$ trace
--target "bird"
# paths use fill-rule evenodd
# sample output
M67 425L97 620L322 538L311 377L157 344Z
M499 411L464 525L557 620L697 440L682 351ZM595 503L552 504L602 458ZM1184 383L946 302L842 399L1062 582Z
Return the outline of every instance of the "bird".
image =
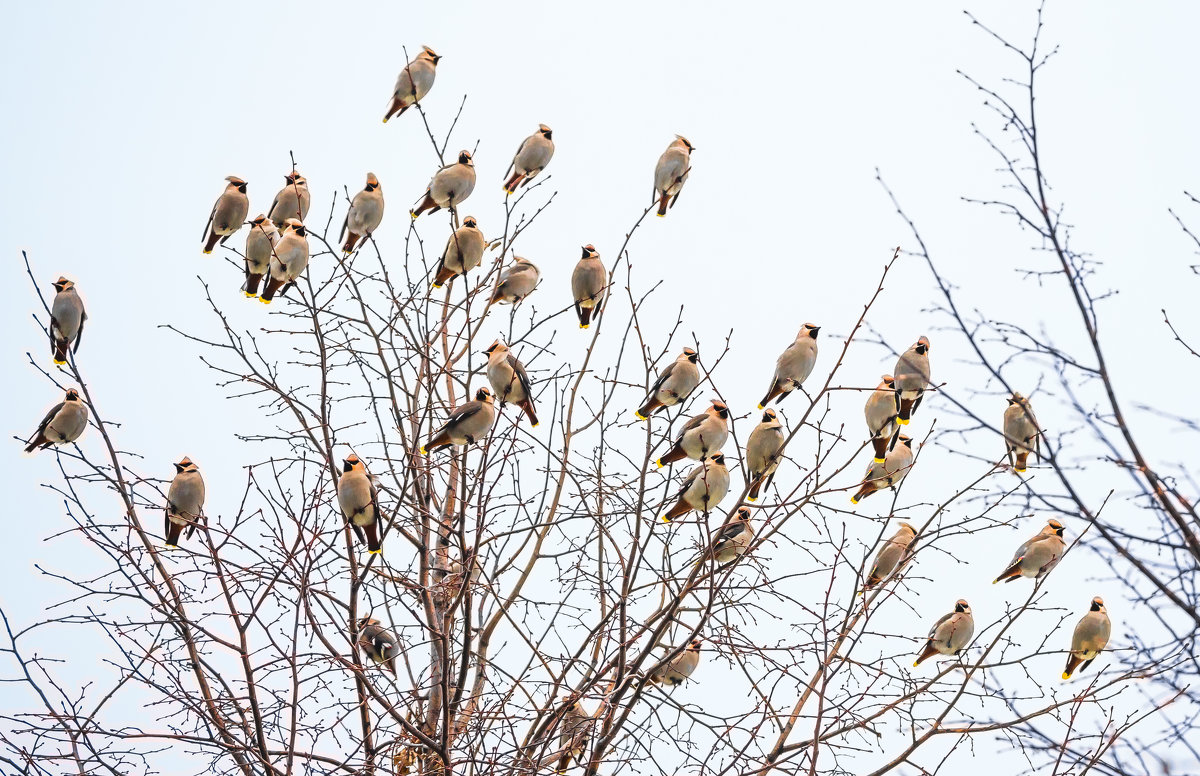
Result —
M729 484L729 475L723 454L719 451L709 455L687 475L676 494L676 503L661 517L664 522L669 522L694 510L706 513L718 505L728 492Z
M424 456L446 447L469 445L481 440L490 432L495 419L494 398L490 389L480 387L475 395L475 399L466 403L455 409L442 427L419 450Z
M531 427L537 427L538 421L533 402L531 384L524 366L502 340L497 339L485 352L489 355L486 373L495 396L502 403L511 402L518 406L528 417Z
M1051 571L1060 561L1066 546L1063 536L1065 528L1058 520L1051 518L1039 533L1019 546L1007 567L992 583L995 584L1001 581L1011 582L1021 577L1038 579Z
M351 526L359 541L366 541L368 553L373 555L381 552L380 530L382 514L378 502L378 491L374 480L367 471L365 465L356 454L352 453L344 459L342 473L338 479L337 493L339 505L344 517Z
M863 587L863 593L877 585L895 571L909 551L910 546L916 535L915 529L908 522L900 522L899 527L895 534L884 542L876 556Z
M895 404L896 397L893 376L884 374L878 387L868 396L864 411L868 429L871 435L870 440L873 446L875 463L883 463L891 440L899 429Z
M659 468L685 458L696 460L702 460L711 452L721 449L729 436L728 420L730 412L726 404L718 400L712 400L712 406L702 413L690 419L681 429L672 448L655 462Z
M537 131L522 141L506 174L510 176L504 186L506 194L513 194L519 185L523 187L540 173L550 162L555 150L551 128L544 124L539 124Z
M247 182L235 176L227 176L224 180L229 181L224 191L214 204L204 231L204 254L211 254L218 242L224 244L228 237L240 229L248 214L249 206L246 190Z
M930 344L927 337L921 336L915 344L899 357L894 372L895 405L898 415L897 422L902 425L908 425L912 413L919 407L923 394L931 379L931 373L928 355Z
M461 150L456 162L442 167L433 176L421 201L415 209L410 210L411 217L415 219L425 212L435 212L444 207L454 209L472 193L476 180L476 173L470 151Z
M654 668L651 672L649 678L652 682L669 686L675 686L682 683L694 673L699 661L702 639L695 637L683 651L667 662Z
M1004 414L1003 425L1008 460L1016 473L1024 473L1027 468L1027 463L1030 453L1040 456L1040 446L1041 430L1028 399L1018 392L1014 392L1010 398Z
M166 547L172 549L177 547L184 529L187 528L187 538L191 537L201 517L205 498L205 485L199 469L195 463L186 456L174 465L176 473L168 489L165 510L165 521L164 530Z
M371 236L381 223L384 211L384 199L379 181L373 172L367 172L365 188L355 195L345 218L340 239L344 239L343 252L347 254L352 253L361 241L365 243L366 239Z
M646 401L635 411L635 415L642 420L648 419L652 414L665 407L673 406L686 399L701 381L698 366L698 352L690 347L684 347L681 353L674 362L666 367L651 387Z
M851 504L856 504L878 490L897 486L906 476L913 463L914 457L911 438L900 433L897 438L900 443L887 453L883 463L872 462L859 489L851 499Z
M661 218L666 215L668 207L673 207L688 176L690 169L690 154L695 148L687 139L680 135L676 135L676 139L672 142L660 157L656 165L654 178L655 198L659 203L657 214Z
M965 648L971 639L974 629L973 617L968 603L960 598L956 603L953 611L940 618L934 625L929 634L926 644L913 666L917 667L924 661L936 654L957 655Z
M713 533L708 547L699 560L698 564L714 559L719 564L725 564L743 555L753 540L754 533L750 520L750 509L744 506L738 508L733 517L723 526Z
M586 747L594 722L593 716L587 712L579 700L572 701L572 696L565 696L561 699L565 707L558 725L559 732L558 749L538 763L538 769L554 765L556 774L563 774L574 760L582 754Z
M1111 634L1111 623L1102 598L1096 595L1091 601L1089 610L1080 620L1075 627L1065 669L1062 675L1062 680L1069 680L1077 669L1082 673L1107 645Z
M276 195L268 212L269 218L281 229L289 219L295 219L302 222L306 219L311 201L311 196L305 177L298 172L294 170L285 175L285 184Z
M439 263L432 288L440 288L456 276L464 274L480 264L487 242L479 228L476 219L472 216L468 216L463 220L463 225L452 233L448 240Z
M51 347L54 363L60 365L66 364L68 351L74 343L74 352L77 353L87 315L74 282L65 277L61 277L51 285L57 290L51 306L49 331L51 340Z
M751 484L747 499L752 502L758 501L761 488L769 486L780 461L782 451L786 440L783 427L774 410L768 408L764 412L760 423L752 430L746 445L746 462L749 472Z
M502 273L497 286L490 299L491 303L515 304L524 300L536 287L540 279L540 271L536 265L522 257L514 256L514 263Z
M78 391L74 388L68 388L65 393L63 401L53 406L42 420L32 438L24 449L24 453L31 453L36 450L73 443L78 439L86 429L89 415L87 406L81 399Z
M306 227L296 218L290 218L285 221L282 233L269 262L269 277L260 299L263 304L270 304L275 296L285 284L290 286L297 279L307 266L309 261L309 247Z
M397 78L391 102L382 120L385 124L395 115L400 116L412 105L424 98L432 87L436 76L436 66L442 57L427 46L423 46L421 52L410 62L406 65Z
M400 645L395 635L381 625L380 621L368 615L357 622L358 637L357 644L373 662L386 668L392 675L396 676L395 661L400 652Z
M256 298L261 280L269 271L271 257L280 238L278 227L264 214L259 214L249 224L249 232L247 236L245 252L245 271L246 279L242 290L248 298Z
M593 317L600 317L603 299L608 282L608 273L593 245L589 244L582 247L582 255L573 272L571 281L575 308L581 329L587 329Z
M777 405L791 392L800 387L812 372L817 356L817 337L820 327L806 322L801 328L795 339L778 358L773 380L769 390L758 405L758 409L762 409L774 398Z

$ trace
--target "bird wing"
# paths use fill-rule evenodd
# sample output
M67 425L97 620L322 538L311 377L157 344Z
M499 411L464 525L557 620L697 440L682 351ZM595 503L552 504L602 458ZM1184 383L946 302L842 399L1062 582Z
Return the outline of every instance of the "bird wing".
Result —
M930 630L928 638L932 640L936 638L936 634L941 626L952 618L956 613L952 612L942 616L942 617L938 619Z
M707 417L707 413L705 413L694 417L688 420L679 432L678 438L681 439L688 432L700 426Z
M677 493L677 497L682 497L694 482L704 473L704 466L698 466L687 475Z
M736 521L720 529L714 539L714 549L720 548L724 544L734 539L748 529L745 521L741 520Z
M513 370L522 388L527 399L532 401L532 392L530 380L524 367L514 355L510 352L507 359L508 363Z
M676 364L674 362L666 367L652 386L650 392L651 395L655 394L659 390L675 369Z
M40 437L54 417L65 407L65 402L60 402L50 409L50 410L40 423L35 434L34 438Z
M82 334L87 317L86 311L81 311L80 323L77 330L75 342L73 351L77 353L81 340Z
M455 410L451 415L443 428L452 424L461 422L479 413L482 409L482 401L473 400L464 404Z
M220 200L218 198L218 201L214 203L213 207L202 234L202 242L208 239L210 229Z

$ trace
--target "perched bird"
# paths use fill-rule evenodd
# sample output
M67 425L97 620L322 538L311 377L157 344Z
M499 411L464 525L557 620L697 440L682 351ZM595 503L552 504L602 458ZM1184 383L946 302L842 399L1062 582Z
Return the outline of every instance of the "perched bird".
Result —
M687 679L694 673L699 661L702 639L694 638L685 650L664 664L653 669L649 677L650 681L669 686L675 686Z
M57 290L51 307L49 331L51 340L53 360L57 364L62 365L66 363L68 351L74 342L74 352L78 351L84 324L88 317L73 281L61 276L51 285Z
M503 189L509 194L514 193L519 185L523 186L538 175L549 163L554 153L555 148L552 139L552 130L544 124L539 124L538 131L526 138L519 147L506 174L510 175Z
M709 560L714 560L719 564L725 564L744 554L753 540L754 532L750 522L750 510L746 507L739 507L728 523L713 533L709 546L697 563L702 563Z
M974 624L970 607L964 599L958 599L952 612L941 617L934 625L930 632L924 648L913 665L917 667L924 661L936 654L957 655L965 648L973 636Z
M435 80L437 63L442 58L427 46L423 46L421 52L410 62L406 65L397 78L392 99L383 119L384 124L395 115L401 115L412 105L424 98L431 88Z
M586 711L579 700L571 701L571 696L564 696L561 701L567 705L558 724L559 734L558 749L540 762L537 767L543 768L555 764L555 774L564 774L572 761L578 758L585 750L594 722L593 716Z
M1028 457L1031 452L1040 457L1040 446L1041 430L1028 399L1018 392L1014 392L1008 402L1003 421L1003 430L1009 462L1016 473L1024 473L1027 468Z
M381 625L379 620L369 616L361 619L357 622L358 638L357 644L373 662L386 668L392 675L396 676L395 661L400 652L400 646L395 635Z
M245 271L246 279L242 290L248 298L257 298L260 281L269 272L270 260L280 237L278 228L266 215L260 214L250 222L245 251Z
M851 504L856 504L878 490L898 486L908 473L914 461L914 453L911 446L912 438L900 433L897 438L900 443L887 453L883 463L872 462L859 489L851 499Z
M686 346L676 361L666 367L652 386L645 402L635 413L638 418L644 420L662 408L676 405L687 398L700 382L697 351Z
M488 355L487 376L495 396L502 403L511 402L518 406L528 417L531 427L537 427L538 421L533 403L531 383L523 365L516 357L505 343L498 339L485 351Z
M898 530L893 536L886 540L878 552L863 587L864 592L879 584L883 580L893 573L907 554L910 546L916 535L915 529L908 522L900 522Z
M311 196L306 180L303 175L293 170L285 176L285 184L276 195L268 212L270 219L281 229L289 219L295 219L302 222L306 219L311 201Z
M582 329L587 329L593 317L599 317L608 280L608 273L600 258L598 253L592 245L582 246L582 256L572 274L572 287L575 309Z
M1038 579L1053 569L1061 559L1066 547L1063 537L1065 528L1058 520L1050 519L1045 527L1037 535L1020 545L1005 570L994 580L993 584L1003 581L1011 582L1021 577Z
M773 380L770 389L758 405L758 409L762 409L774 398L777 405L791 392L800 387L812 372L817 356L817 337L820 327L805 322L794 340L778 358Z
M248 198L246 193L247 182L235 176L227 176L228 185L215 203L205 228L204 253L210 254L218 242L224 244L228 237L240 229L247 216L249 207Z
M703 413L692 418L682 427L672 448L656 461L659 468L685 458L696 460L702 460L710 453L721 449L729 436L728 421L730 411L724 403L718 400L712 400L712 406Z
M778 466L786 439L782 425L773 409L766 409L760 422L751 433L746 444L746 463L749 470L751 488L746 498L753 502L758 500L761 488L768 487Z
M1102 598L1097 596L1092 599L1089 610L1078 622L1073 633L1070 651L1062 678L1065 680L1070 679L1077 668L1082 673L1107 645L1111 632L1111 623Z
M81 400L79 392L73 388L68 388L62 401L53 406L41 422L31 440L23 450L28 454L36 450L73 443L80 437L86 428L89 415L87 407Z
M290 218L285 221L282 235L276 245L269 262L269 277L260 299L263 304L270 304L274 297L286 284L291 285L303 272L309 263L309 247L306 228L298 219Z
M380 225L384 211L384 199L379 181L374 173L367 172L365 188L355 195L345 218L340 239L344 239L343 252L349 254L356 248L360 241L364 242Z
M487 242L477 225L476 219L472 216L466 216L462 226L453 232L449 238L439 263L433 284L433 288L439 288L456 276L464 274L480 264Z
M182 533L187 528L187 538L191 537L201 517L205 496L205 485L197 465L186 456L179 462L174 464L176 474L169 487L165 509L165 545L168 549L177 547Z
M491 298L491 303L501 303L514 304L524 300L536 287L540 279L540 271L533 263L522 257L514 257L514 263L502 273L498 285Z
M454 209L470 196L476 183L476 173L470 152L463 150L458 155L457 162L441 167L431 179L423 198L417 207L409 212L414 220L427 210L431 213L445 207Z
M713 452L688 474L676 494L676 503L662 517L663 522L669 522L694 510L706 513L718 505L728 492L729 484L729 475L722 452Z
M369 554L379 554L381 550L380 530L382 514L378 502L378 491L374 481L367 471L365 464L352 452L343 462L343 473L339 476L337 495L342 514L349 523L360 542L365 541L367 545Z
M481 440L490 432L495 419L494 396L488 388L479 388L475 396L475 400L467 402L454 410L446 422L420 450L423 455L454 445L469 445Z
M865 416L874 451L874 462L883 463L892 438L899 430L895 402L896 396L893 375L883 375L879 386L868 396L865 408Z
M676 135L676 139L668 147L660 157L656 166L654 178L655 198L659 203L657 214L660 218L665 216L668 208L674 205L690 170L690 155L694 148L690 142L680 135Z
M927 337L923 336L899 358L894 371L895 406L898 414L897 422L902 425L907 425L913 412L918 408L925 390L930 383L931 375L928 355L930 344Z

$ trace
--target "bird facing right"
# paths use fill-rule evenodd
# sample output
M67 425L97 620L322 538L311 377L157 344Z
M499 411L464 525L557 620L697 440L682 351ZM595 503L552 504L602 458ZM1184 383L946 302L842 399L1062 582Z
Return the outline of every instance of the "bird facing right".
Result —
M1022 577L1037 579L1045 575L1057 565L1065 551L1066 546L1063 536L1065 528L1057 519L1050 519L1047 524L1037 535L1020 545L1005 570L994 580L993 584L1003 581L1010 582Z
M918 408L931 379L929 356L930 343L927 337L921 336L915 344L899 357L894 372L895 402L898 416L896 421L901 425L907 425L913 412Z
M795 339L778 358L772 383L767 393L758 405L758 409L763 409L773 398L777 405L794 390L800 387L812 372L817 356L817 337L820 327L806 322L801 328Z
M205 228L204 254L211 254L218 242L224 244L228 237L240 229L248 214L249 206L247 194L247 182L235 176L227 176L225 179L228 183L223 192L215 203Z
M952 612L945 615L936 622L929 633L925 646L914 663L915 668L927 659L937 654L948 655L957 655L967 646L973 636L974 624L970 607L964 599L958 599Z
M1080 620L1075 627L1065 669L1062 675L1062 680L1069 680L1077 668L1082 673L1107 645L1111 634L1111 623L1102 598L1096 595L1092 600L1088 611Z
M672 142L660 157L656 165L654 180L655 198L659 203L657 214L660 218L665 216L669 207L673 207L678 198L684 183L687 179L690 169L690 154L695 148L685 137L676 134L676 139Z
M1041 430L1028 399L1018 392L1014 392L1008 401L1003 420L1003 432L1005 439L1007 456L1014 472L1020 474L1026 471L1028 458L1031 453L1040 456L1040 446Z
M685 400L698 385L700 381L700 373L698 367L698 352L690 347L685 347L675 361L666 367L653 384L643 405L635 411L635 415L642 420L648 419L651 415L663 408L673 406Z
M192 535L201 518L205 496L205 485L197 465L186 456L174 465L176 472L168 490L165 512L165 547L176 548L185 528L189 539Z

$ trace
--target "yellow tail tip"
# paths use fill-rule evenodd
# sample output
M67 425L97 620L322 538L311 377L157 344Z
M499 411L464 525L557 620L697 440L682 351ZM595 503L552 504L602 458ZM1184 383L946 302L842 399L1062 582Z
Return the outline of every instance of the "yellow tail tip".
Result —
M747 496L748 501L753 503L757 502L757 497Z
M1000 581L1002 581L998 578L994 580L992 584L996 584Z
M881 464L885 463L885 458L875 457L873 459L874 463Z
M671 522L671 518L666 515L662 515L661 520L665 523L669 523Z
M61 366L67 364L67 361L63 360L54 359L54 363Z
M385 117L382 119L382 123L384 124L388 123L389 119L390 118Z
M539 426L541 424L536 422L531 424L531 428L535 428Z
M1014 471L1019 474L1024 474L1027 470L1027 469L1023 467L1019 468L1014 468Z
M435 282L431 285L433 289L439 289L442 287L442 283Z
M655 214L659 217L665 217L666 214L664 213L657 213Z
M413 220L415 220L418 218L418 214L414 211L410 209L410 215Z
M423 445L420 449L420 453L423 455L428 455L428 451L426 447Z
M383 552L380 548L375 550L369 550L368 553L370 555L379 555Z
M856 497L852 496L850 501L852 505L857 505L855 504L859 503L859 499Z
M1062 679L1065 680L1069 680L1071 675L1069 673L1065 672L1062 675Z
M915 661L913 665L913 667L919 667L920 661Z
M264 297L260 297L260 301L265 305L270 305L272 300L271 300Z
M664 465L661 458L656 460L656 467L661 469Z
M210 250L205 249L204 251L203 249L203 254L208 255L209 255L213 252Z
M583 324L581 322L580 326L580 329L586 329L590 326L587 324Z
M635 416L640 420L647 420L648 416L644 415L640 410L635 410Z
M164 549L172 550L174 549L178 549L178 546L173 544L167 543L164 544Z
M757 405L757 409L759 410L763 410L764 408L764 404L760 403Z
M897 418L897 422L901 425L908 425L909 423L909 419L899 418Z

